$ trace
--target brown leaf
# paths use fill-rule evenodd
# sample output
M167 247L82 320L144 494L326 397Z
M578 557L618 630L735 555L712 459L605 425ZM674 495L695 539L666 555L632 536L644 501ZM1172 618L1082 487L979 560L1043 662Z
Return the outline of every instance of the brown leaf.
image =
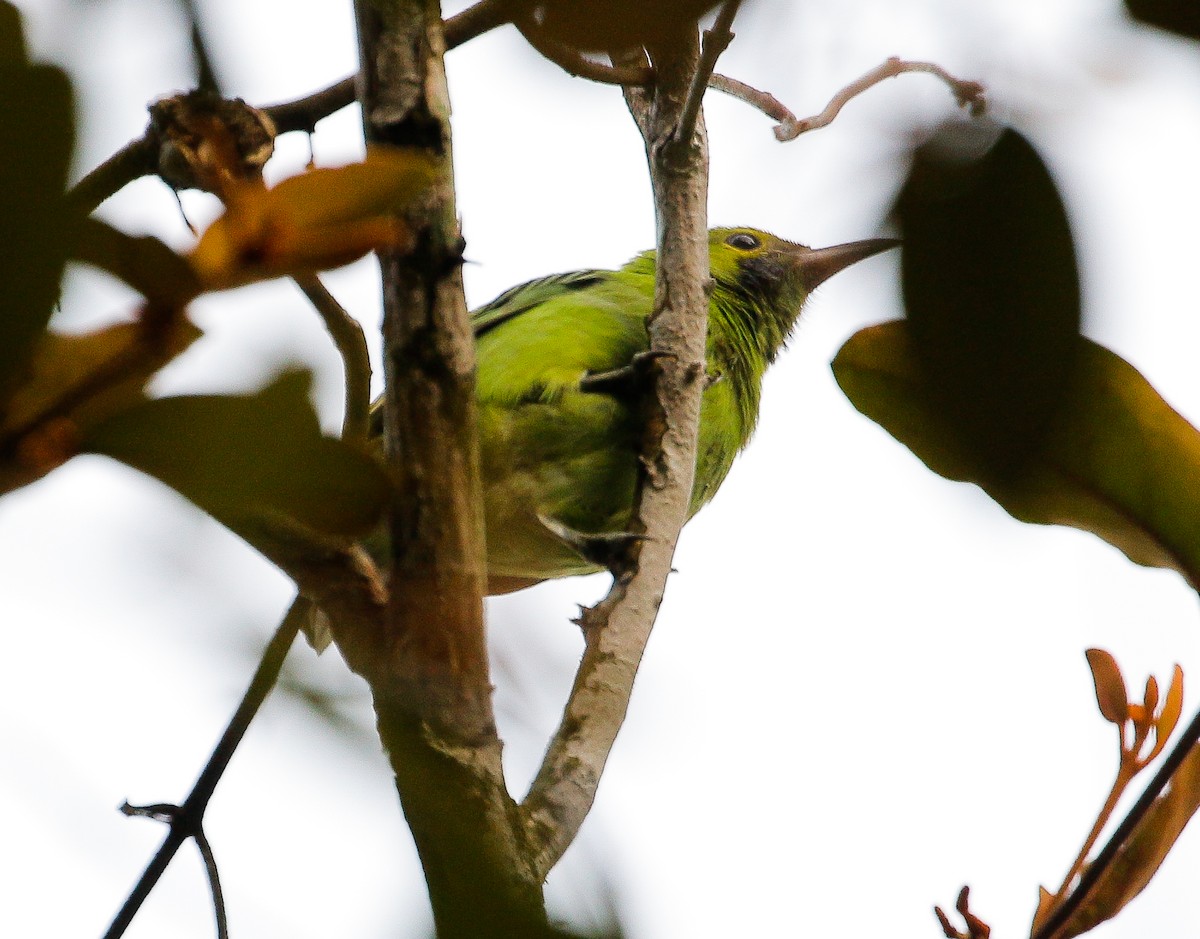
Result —
M1111 654L1104 650L1092 648L1085 652L1093 677L1099 710L1106 720L1119 726L1124 724L1129 714L1129 705L1125 683L1115 659Z
M365 162L337 168L319 168L291 178L269 190L250 184L230 190L227 211L204 232L190 259L206 289L218 290L285 275L301 275L344 265L373 250L404 247L411 236L396 214L437 180L437 166L424 152L377 147L370 149Z

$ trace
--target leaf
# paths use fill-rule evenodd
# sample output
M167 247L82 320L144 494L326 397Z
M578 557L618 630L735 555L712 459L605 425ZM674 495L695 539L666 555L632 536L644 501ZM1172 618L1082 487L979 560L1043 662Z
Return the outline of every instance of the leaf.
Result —
M1200 748L1193 748L1172 776L1169 787L1152 805L1075 913L1055 936L1067 939L1077 936L1114 917L1147 886L1187 824L1200 807Z
M26 377L7 401L0 427L0 492L6 492L40 478L77 453L84 428L143 401L143 385L165 364L187 349L202 333L177 309L162 312L144 310L138 322L118 324L83 334L44 333L26 369Z
M0 393L15 385L38 336L44 331L58 296L59 284L73 238L74 215L67 210L63 197L74 138L74 118L71 86L65 73L54 67L26 63L19 14L5 2L0 25L0 83L5 95L5 117L0 129L0 275L6 293L0 311Z
M1115 658L1105 650L1095 648L1086 650L1086 656L1092 673L1099 710L1106 720L1119 726L1123 726L1129 715L1129 705L1125 683Z
M1080 289L1071 232L1063 204L1050 175L1034 148L1019 133L1007 128L982 155L969 153L960 128L950 127L918 150L894 211L904 244L901 263L903 293L913 347L945 425L977 459L999 476L1017 476L1042 446L1070 382L1080 328Z
M689 22L694 23L719 4L720 0L660 0L650 3L640 0L516 0L513 17L524 28L534 28L544 36L582 51L604 52L660 44L678 35L680 28Z
M1130 14L1135 18L1153 26L1195 39L1200 39L1200 4L1193 0L1126 0L1126 6Z
M1067 397L1043 451L1020 479L998 479L969 452L946 424L943 412L935 406L912 349L910 330L905 322L890 322L861 330L842 347L832 364L836 379L853 405L908 447L933 471L952 480L975 482L1015 518L1029 523L1066 525L1090 531L1117 547L1137 564L1178 570L1194 588L1200 585L1200 509L1195 481L1200 470L1200 433L1166 403L1140 373L1114 353L1081 338L1077 366Z
M152 303L164 307L183 307L204 289L192 266L158 239L150 236L131 236L97 219L89 217L81 221L80 240L73 257L115 276L137 290Z
M204 232L190 260L207 289L217 290L284 275L307 274L347 264L370 251L405 246L412 235L395 215L437 180L438 166L424 151L372 147L364 163L335 168L314 169L284 181L271 190L247 183L229 198L228 210Z
M89 429L83 441L83 449L111 456L169 485L252 543L264 520L294 523L320 535L343 537L362 535L376 526L390 490L385 473L370 456L339 440L322 436L308 396L309 374L290 371L256 394L245 396L199 395L150 400Z

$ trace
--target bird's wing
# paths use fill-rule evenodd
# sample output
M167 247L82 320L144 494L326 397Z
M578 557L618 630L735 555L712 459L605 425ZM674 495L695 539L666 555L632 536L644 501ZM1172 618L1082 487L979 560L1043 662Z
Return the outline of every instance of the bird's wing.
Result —
M596 270L583 270L538 278L511 288L472 312L472 325L476 339L495 327L544 302L567 293L587 288L599 283L607 272Z

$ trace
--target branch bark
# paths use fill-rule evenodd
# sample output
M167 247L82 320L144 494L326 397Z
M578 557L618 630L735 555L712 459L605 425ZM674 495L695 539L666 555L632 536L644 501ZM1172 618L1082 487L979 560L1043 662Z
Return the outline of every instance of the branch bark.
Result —
M522 809L534 848L538 874L548 873L570 844L591 807L607 759L626 713L632 685L663 596L679 531L686 520L694 474L701 394L706 384L705 355L709 274L706 209L708 153L703 119L698 113L693 134L682 140L676 138L699 62L699 43L693 30L674 47L650 52L657 80L650 88L627 87L624 95L644 139L653 184L658 234L658 257L655 310L649 325L652 349L660 354L660 369L648 410L643 448L644 470L633 529L648 536L633 545L632 575L617 578L607 598L580 618L588 642L564 716Z
M487 585L473 381L475 351L461 284L461 243L452 186L449 106L443 63L445 47L438 0L359 0L356 4L362 57L359 91L368 141L423 149L442 164L444 182L408 223L418 238L412 254L382 256L386 385L384 416L386 447L398 494L391 511L391 567L388 604L379 630L364 630L357 621L332 618L333 633L347 661L371 686L381 736L424 869L439 938L522 935L545 924L540 880L525 861L513 802L505 789L492 706L481 597Z

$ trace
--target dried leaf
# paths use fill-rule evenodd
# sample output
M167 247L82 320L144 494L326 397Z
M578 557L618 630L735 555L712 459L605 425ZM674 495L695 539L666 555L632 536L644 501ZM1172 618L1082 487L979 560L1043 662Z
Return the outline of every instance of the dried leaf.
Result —
M1085 652L1092 673L1099 710L1106 720L1117 725L1123 725L1129 715L1129 705L1125 683L1115 658L1105 650L1093 648Z
M1045 887L1039 886L1038 903L1033 918L1030 930L1031 935L1036 935L1059 901L1058 896L1049 892Z
M1193 748L1172 777L1168 788L1154 803L1076 912L1056 935L1056 939L1071 939L1114 917L1145 888L1200 805L1200 748Z
M1159 690L1157 681L1152 674L1147 678L1143 700L1143 705L1148 716L1152 715L1156 710L1159 698Z
M143 385L164 365L189 347L202 333L178 311L164 315L145 316L137 322L118 324L87 333L72 335L46 333L39 342L26 371L25 379L7 402L0 426L0 451L9 456L0 462L0 492L6 492L38 479L76 453L80 436L86 427L143 402Z
M855 407L911 449L930 469L950 479L977 483L1012 516L1030 523L1067 525L1092 532L1120 549L1135 563L1178 570L1193 587L1200 587L1200 532L1193 523L1199 510L1195 480L1200 469L1200 433L1168 405L1131 365L1097 344L1082 339L1070 394L1042 453L1020 480L1000 480L977 462L945 424L913 355L907 323L891 322L861 330L842 347L832 364L836 380Z
M206 289L218 290L288 274L306 274L346 264L372 250L405 247L411 234L395 215L437 179L437 165L422 151L372 147L364 163L335 168L315 169L284 181L270 190L248 183L231 192L227 211L205 231L190 259Z
M1151 759L1161 751L1174 731L1181 715L1183 699L1183 680L1184 676L1182 668L1177 664L1174 668L1172 680L1167 692L1162 711L1156 721L1156 745L1150 757Z

